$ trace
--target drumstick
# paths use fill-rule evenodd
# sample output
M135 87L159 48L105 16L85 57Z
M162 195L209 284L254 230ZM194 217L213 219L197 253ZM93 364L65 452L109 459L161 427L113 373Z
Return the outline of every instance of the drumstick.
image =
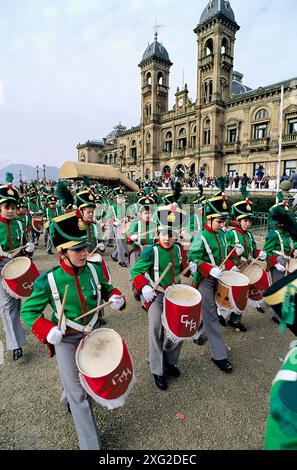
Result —
M75 317L75 321L79 320L85 317L97 312L97 311L102 309L108 306L114 302L111 301L109 301L105 303L101 305L100 305L86 313L76 318ZM118 298L122 298L124 297L123 295Z
M235 246L226 258L219 267L219 269L221 269L229 258L230 258L233 253L236 249L236 248Z
M254 264L260 259L260 255L250 263L250 266Z
M172 265L172 263L170 262L160 277L158 281L153 288L154 291L156 291L160 284L167 274L170 269L171 269Z
M9 253L13 253L14 251L21 250L27 247L28 244L25 245L21 247L16 248L8 252ZM37 242L32 243L35 245L37 245Z
M188 265L187 268L184 269L181 273L182 276L185 276L190 269L190 268ZM198 260L197 259L193 262L196 263L197 263Z
M66 285L65 288L64 295L62 303L61 310L58 323L58 328L61 328L62 321L64 313L66 301L67 296L68 292L69 285Z

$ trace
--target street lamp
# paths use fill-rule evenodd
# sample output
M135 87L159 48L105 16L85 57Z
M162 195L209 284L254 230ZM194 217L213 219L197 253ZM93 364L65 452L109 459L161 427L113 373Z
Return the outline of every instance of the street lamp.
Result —
M43 164L43 181L46 182L46 173L45 175L46 171L46 166L47 165Z
M36 168L37 182L39 181L39 168L37 164Z
M280 190L281 165L282 147L283 124L283 116L284 96L284 85L282 85L281 90L280 112L279 131L279 146L278 157L277 176L276 197L276 203L278 203L278 194Z

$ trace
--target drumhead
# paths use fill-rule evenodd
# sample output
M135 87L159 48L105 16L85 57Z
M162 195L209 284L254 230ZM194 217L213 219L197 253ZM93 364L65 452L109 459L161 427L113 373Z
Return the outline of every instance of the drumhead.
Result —
M240 273L232 271L225 271L224 273L223 271L220 281L221 282L228 286L235 286L233 287L241 286L245 286L250 284L250 281L248 277Z
M297 270L297 259L290 259L289 261L288 270L289 272L293 272Z
M76 356L77 366L81 373L91 378L105 377L115 370L121 362L123 354L123 342L121 336L111 329L102 328L94 331L80 342Z
M185 285L176 285L174 286L170 286L166 291L166 298L173 303L180 306L193 306L199 304L202 298L200 293L195 289L189 286Z
M87 259L87 262L96 263L101 263L102 261L102 256L99 254L94 254L90 255Z
M31 265L31 261L29 258L25 257L19 257L14 260L10 261L3 267L2 272L2 277L5 279L9 280L13 279L18 278L26 273L29 269Z
M250 279L251 284L254 284L258 282L261 278L263 274L263 268L259 265L255 263L242 269L242 273Z

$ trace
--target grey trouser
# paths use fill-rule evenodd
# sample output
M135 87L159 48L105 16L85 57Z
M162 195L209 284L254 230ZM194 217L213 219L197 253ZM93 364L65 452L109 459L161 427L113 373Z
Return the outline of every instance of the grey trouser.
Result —
M273 284L278 281L284 278L286 273L284 272L280 272L274 267L272 267L270 271L271 272L272 284ZM277 319L280 320L280 318L273 310L272 313L272 317Z
M141 252L139 251L133 251L133 252L130 256L130 266L132 267L137 263L141 256Z
M119 263L124 263L125 261L125 252L126 248L122 239L121 231L121 227L120 225L117 227L115 227L115 237L116 245L112 253L112 258L117 259Z
M202 297L202 319L205 333L208 338L210 346L212 358L218 360L227 359L227 353L225 348L223 336L221 330L220 324L218 319L217 308L215 301L215 294L217 287L217 281L211 277L207 279L202 279L199 285L198 289Z
M150 361L150 369L152 373L159 376L163 375L163 371L164 361L171 365L176 365L182 348L182 341L178 344L173 343L167 338L165 336L164 328L161 322L161 317L163 310L163 299L164 295L163 293L159 293L148 310L149 330L149 339Z
M61 403L65 404L68 402L78 437L81 450L99 450L102 448L101 441L96 424L92 408L92 400L83 388L79 379L79 372L76 364L75 357L76 350L79 343L83 336L82 334L65 336L60 344L55 346L58 367L60 372L61 379L64 389L61 398Z
M13 298L7 293L3 287L1 278L0 280L0 306L1 316L3 323L7 347L9 351L23 347L25 343L25 335L21 325L20 316L21 300ZM2 260L0 263L0 271L3 267L9 260Z

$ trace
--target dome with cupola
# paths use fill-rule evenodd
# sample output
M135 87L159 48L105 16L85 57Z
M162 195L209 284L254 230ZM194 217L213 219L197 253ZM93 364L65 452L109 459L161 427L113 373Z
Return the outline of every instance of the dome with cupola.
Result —
M149 44L143 55L140 65L151 59L158 59L163 61L170 65L172 65L171 61L170 60L169 55L166 49L162 44L158 42L158 33L155 33L155 38L154 42L150 45Z
M220 13L230 20L234 23L235 23L235 15L233 11L229 1L227 0L209 0L207 7L204 10L201 16L200 20L200 24L204 23L208 21Z

